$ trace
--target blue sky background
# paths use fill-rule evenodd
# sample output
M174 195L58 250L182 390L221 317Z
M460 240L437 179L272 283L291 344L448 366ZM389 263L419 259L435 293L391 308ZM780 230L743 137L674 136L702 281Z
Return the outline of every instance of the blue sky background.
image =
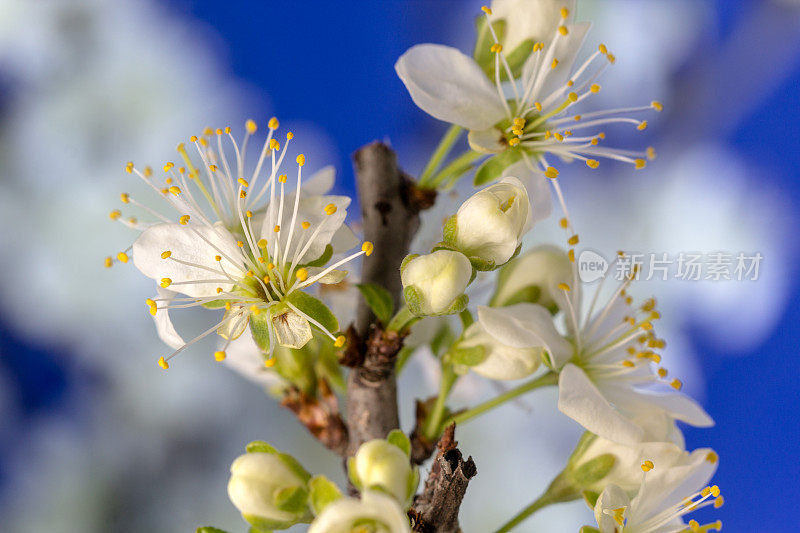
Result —
M208 29L197 37L212 40L226 73L247 85L255 116L276 115L293 123L316 123L333 146L331 155L339 173L338 188L343 192L354 192L350 153L373 139L390 139L409 173L418 172L426 150L438 140L445 127L416 108L395 73L392 64L410 45L423 42L442 42L467 48L472 38L472 20L480 3L447 1L261 2L220 2L213 0L171 0L163 3L174 15L196 20ZM723 458L716 479L726 496L726 505L708 518L719 516L728 532L797 531L796 503L800 498L796 455L800 438L800 359L796 354L800 339L800 310L792 304L800 299L800 287L796 282L800 267L792 264L787 308L767 340L732 357L709 341L701 328L689 330L706 382L705 405L718 424L711 430L686 429L689 447L710 446ZM800 148L800 62L795 58L784 74L733 129L716 135L713 115L703 135L713 137L763 173L751 184L767 183L778 188L788 203L800 206ZM38 341L20 333L8 323L7 310L0 312L0 369L14 382L21 419L31 424L42 414L54 414L79 425L81 418L69 405L77 390L94 382L93 368L55 356L71 350L70 345ZM721 1L707 3L717 24L706 29L687 62L671 73L670 82L678 86L703 59L712 58L761 1ZM726 83L770 55L771 49L756 39L750 45L751 54L715 73L717 82ZM711 83L719 113L736 104L736 88ZM0 486L8 479L8 460L16 439L0 432ZM797 245L797 228L781 228L793 237L788 247ZM674 129L686 123L676 119ZM765 25L764 36L772 30Z

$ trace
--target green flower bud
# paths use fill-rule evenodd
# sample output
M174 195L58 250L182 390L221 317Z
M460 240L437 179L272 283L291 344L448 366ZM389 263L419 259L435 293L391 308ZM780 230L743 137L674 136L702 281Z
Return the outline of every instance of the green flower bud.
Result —
M362 531L372 533L411 533L409 520L405 512L393 497L381 493L368 491L363 493L361 499L349 498L341 498L327 505L312 523L307 533L350 533Z
M472 267L468 259L461 253L448 250L439 250L429 254L415 257L404 262L401 275L406 303L411 311L418 316L458 313L466 303L464 292L472 276Z
M348 465L349 474L354 485L361 490L377 490L393 496L397 501L403 505L409 504L416 490L418 479L417 470L411 467L407 451L395 444L386 440L374 439L363 444L358 450L354 457L349 460Z

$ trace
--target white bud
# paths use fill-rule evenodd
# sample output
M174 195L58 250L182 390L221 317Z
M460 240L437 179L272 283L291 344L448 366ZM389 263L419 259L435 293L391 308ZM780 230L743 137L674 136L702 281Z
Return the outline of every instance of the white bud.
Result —
M400 504L405 504L411 497L416 486L414 472L410 464L409 456L397 446L382 439L376 439L364 443L358 450L350 465L350 474L356 486L361 489L379 489L394 496Z
M509 305L522 302L537 303L549 309L556 307L560 308L566 305L564 291L558 288L559 283L574 286L572 265L565 251L558 247L550 245L543 245L535 248L509 262L500 272L496 292L490 304L497 307Z
M470 367L474 372L489 379L502 380L510 380L524 378L534 373L542 362L543 347L515 347L502 343L502 335L498 338L490 333L479 320L468 327L463 336L463 340L458 343L455 354L464 349L480 348L482 362Z
M287 497L297 493L306 493L306 479L278 453L263 453L257 452L241 455L232 463L230 479L228 485L228 494L231 501L249 523L260 529L285 528L306 517L308 513L306 505L297 505Z
M415 257L404 264L401 274L402 283L406 293L406 300L412 312L418 315L432 315L448 313L451 309L463 295L472 275L472 267L469 260L461 253L448 250L439 250L430 254Z
M521 243L522 236L530 229L531 223L530 203L525 186L515 177L506 177L498 183L490 186L476 193L462 204L455 216L455 230L451 244L469 257L475 257L494 266L499 266L509 261Z
M392 497L377 492L365 491L360 500L353 498L342 498L327 505L311 524L308 533L351 533L355 531L368 531L372 533L411 533L410 524L406 513Z

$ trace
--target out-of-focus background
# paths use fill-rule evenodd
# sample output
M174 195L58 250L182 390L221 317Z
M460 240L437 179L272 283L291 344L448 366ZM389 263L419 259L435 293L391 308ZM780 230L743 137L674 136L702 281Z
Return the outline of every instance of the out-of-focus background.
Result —
M413 44L436 41L470 51L479 1L221 2L209 0L0 0L0 518L5 532L177 532L209 523L235 532L247 529L224 491L231 461L251 439L266 439L297 456L312 470L342 480L339 462L256 386L211 360L208 349L189 350L169 373L154 364L168 349L158 341L144 303L153 286L130 265L104 270L101 259L127 247L135 233L108 221L107 212L117 206L119 192L137 187L123 171L125 161L159 164L174 157L174 145L206 125L239 127L248 116L264 121L275 113L294 133L312 168L335 164L340 192L354 192L350 153L373 139L389 139L407 172L418 173L445 127L415 107L392 69L396 58ZM797 219L800 200L800 3L789 0L579 0L577 18L594 22L586 50L605 41L619 59L603 77L602 105L617 107L662 100L666 107L645 132L624 128L614 132L620 146L656 146L660 157L641 172L610 163L593 173L574 165L562 168L562 180L583 244L597 251L762 253L759 280L641 282L636 291L658 295L671 366L718 423L710 430L686 429L688 447L712 446L722 456L717 478L727 504L708 518L721 518L728 532L796 531L798 416L798 346ZM531 501L559 470L581 429L555 412L555 395L544 390L460 430L461 449L474 456L479 470L462 508L466 532L489 531ZM549 507L520 530L575 531L592 518L583 502ZM434 376L423 354L402 376L405 429L409 429L413 397L433 393ZM459 392L462 403L495 390L474 379ZM536 240L560 239L551 222L534 231Z

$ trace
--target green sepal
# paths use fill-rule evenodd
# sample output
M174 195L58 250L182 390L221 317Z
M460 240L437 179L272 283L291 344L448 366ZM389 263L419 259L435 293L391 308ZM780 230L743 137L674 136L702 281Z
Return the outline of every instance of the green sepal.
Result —
M206 302L202 304L201 305L206 308L211 309L219 309L225 307L225 306L227 302L226 300L214 300L212 301Z
M579 529L579 533L600 533L602 532L598 529L592 526L582 526L580 530Z
M326 477L322 475L317 475L312 478L309 483L309 504L314 514L319 515L324 509L328 505L339 499L343 496L341 490L331 481Z
M448 243L454 243L456 238L457 232L457 215L453 215L448 217L443 227L443 242Z
M403 293L406 304L410 312L416 316L424 316L421 311L421 305L422 299L418 291L414 285L405 286Z
M490 157L483 162L477 170L474 177L473 183L475 187L479 187L498 179L506 168L522 159L523 154L522 150L518 148L509 148L500 153Z
M431 250L431 253L438 251L443 250L455 251L461 253L461 252L453 243L444 241L440 241L433 246Z
M502 306L508 306L520 303L537 303L542 293L541 288L536 285L530 285L520 289L502 302ZM496 306L497 302L493 300L490 304L490 306Z
M308 501L308 492L305 487L298 487L285 487L277 491L273 498L273 502L279 510L295 514L303 513L307 509Z
M403 259L401 263L400 268L401 275L409 262L418 257L419 257L420 254L409 254Z
M491 260L487 260L480 258L476 256L467 256L472 266L475 271L491 271L496 269L500 266Z
M473 56L476 62L492 81L494 78L494 74L495 54L491 50L492 45L496 43L489 27L488 21L485 15L481 14L475 19L477 36ZM500 43L504 41L506 29L506 21L503 19L497 19L492 21L492 26Z
M323 302L312 296L302 291L298 290L291 292L285 300L307 315L321 324L329 332L333 333L339 331L339 326L337 318Z
M533 53L533 49L534 43L533 39L527 39L522 42L512 51L506 55L506 60L515 78L519 77L525 62L529 56ZM501 71L501 80L508 79L504 67Z
M387 442L396 446L402 450L407 456L410 456L411 446L410 440L407 435L398 429L393 429L386 437Z
M263 453L276 454L280 452L271 445L265 441L253 441L246 445L246 453Z
M450 325L447 321L443 321L442 326L439 328L431 341L430 346L435 356L440 356L443 350L449 348L456 339L456 337Z
M249 326L255 342L262 351L268 353L270 348L270 331L272 316L271 312L257 314L255 315L251 314L249 320Z
M467 366L474 366L483 362L487 356L486 350L483 346L461 347L457 346L449 352L452 362Z
M272 531L262 530L251 526L248 531L248 533L273 533Z
M249 453L267 453L275 455L284 463L284 465L305 482L306 482L312 477L299 462L295 458L288 454L281 452L265 441L253 441L246 446L246 451Z
M407 493L408 497L404 508L410 507L413 500L415 494L416 494L420 479L419 467L413 467L411 472L409 476L408 483Z
M570 471L569 476L577 487L587 487L605 478L616 462L616 458L611 454L602 454L583 464L579 467Z
M447 315L456 314L460 313L463 309L465 309L469 301L469 297L465 294L461 294L460 296L456 298L450 306L445 312L439 313L436 315Z
M594 491L585 490L582 494L584 500L591 509L595 507L597 500L601 494Z
M333 254L333 250L332 245L328 244L320 257L310 262L306 263L300 266L315 267L319 267L325 265L329 261Z
M195 533L229 533L225 530L224 530L211 526L202 526L204 527L199 527L197 528Z
M283 521L265 518L254 515L250 515L242 514L243 518L252 526L261 532L267 532L278 529L286 529L292 526L298 522L298 520Z
M570 467L576 463L582 458L586 451L596 439L597 435L589 431L585 431L577 443L575 448L568 459L567 466Z
M361 283L356 285L368 305L375 315L383 324L387 324L392 316L394 308L394 304L392 296L385 288L375 284L369 283Z

